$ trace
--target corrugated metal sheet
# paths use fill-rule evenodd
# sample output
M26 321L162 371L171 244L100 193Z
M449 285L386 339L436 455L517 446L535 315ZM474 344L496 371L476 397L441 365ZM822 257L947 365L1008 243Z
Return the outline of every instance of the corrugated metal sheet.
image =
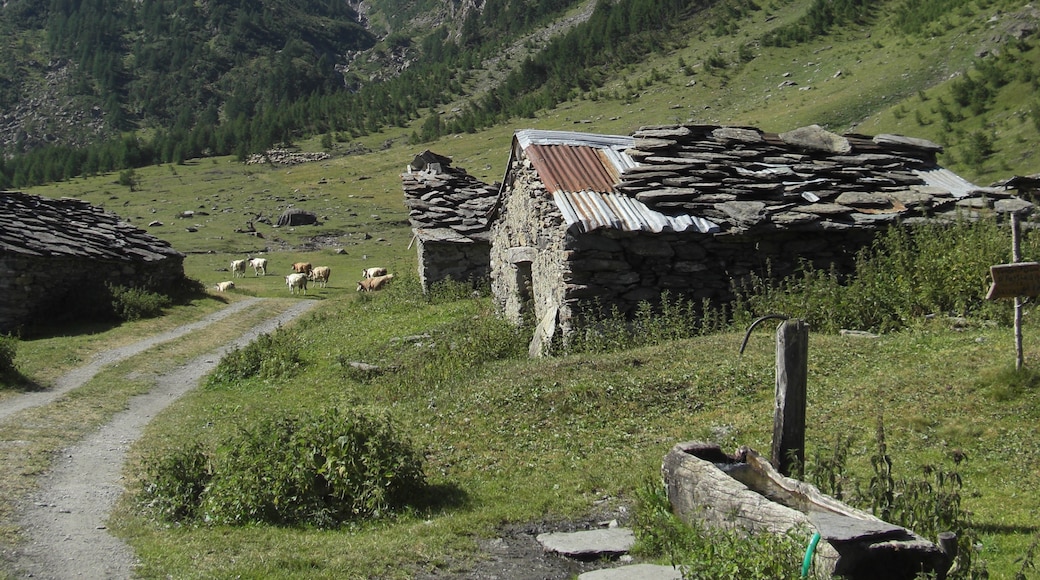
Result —
M542 182L550 192L596 191L603 193L611 192L619 181L619 174L616 168L612 166L605 156L601 156L598 149L586 146L564 145L531 145L526 150L527 155L539 175Z
M914 170L914 173L921 177L929 186L936 187L949 192L956 198L962 198L967 197L973 193L982 192L989 192L996 191L992 188L979 186L967 181L958 175L947 169L938 167L928 170Z
M720 230L718 225L708 220L691 215L669 216L653 210L640 201L615 192L614 188L620 181L620 176L625 170L638 165L625 151L635 143L633 137L557 131L524 130L516 133L516 143L525 152L546 188L552 192L554 200L569 226L577 224L582 233L601 228L611 228L625 231L672 232L697 231L703 233L712 233Z
M645 231L654 233L696 231L702 233L714 233L720 231L720 226L704 218L688 215L669 216L653 210L638 200L620 194L578 191L580 192L553 192L553 198L569 227L578 224L578 230L584 233L601 228L610 228L625 231Z

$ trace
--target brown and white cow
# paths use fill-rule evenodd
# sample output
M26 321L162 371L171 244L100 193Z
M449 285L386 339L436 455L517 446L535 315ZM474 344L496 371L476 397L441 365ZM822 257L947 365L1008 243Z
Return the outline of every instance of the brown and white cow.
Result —
M379 290L386 286L394 277L394 274L388 274L386 275L373 277L364 279L358 282L357 289L358 292L369 292Z

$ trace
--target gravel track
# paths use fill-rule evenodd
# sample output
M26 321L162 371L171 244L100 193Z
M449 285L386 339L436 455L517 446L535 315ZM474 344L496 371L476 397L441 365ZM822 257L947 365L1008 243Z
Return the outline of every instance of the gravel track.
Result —
M130 400L127 410L119 413L92 435L62 451L51 470L40 479L39 489L25 502L20 511L20 523L26 541L15 548L12 560L14 578L26 578L63 580L69 578L114 579L131 578L135 557L130 547L107 531L106 521L116 501L123 492L122 471L127 450L141 435L148 422L171 403L195 387L206 374L213 370L224 353L247 344L256 338L299 316L318 303L307 299L297 303L281 314L254 327L235 340L158 377L152 390ZM98 354L90 363L72 371L57 381L54 389L45 392L20 395L0 411L0 422L17 411L45 404L86 383L104 367L222 319L236 312L263 304L261 299L250 299L238 302L201 320L133 344Z

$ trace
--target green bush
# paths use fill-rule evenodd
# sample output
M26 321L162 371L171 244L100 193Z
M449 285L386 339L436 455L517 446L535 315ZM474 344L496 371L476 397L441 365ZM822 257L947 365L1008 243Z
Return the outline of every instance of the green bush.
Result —
M293 525L333 528L347 521L384 516L423 498L426 484L421 455L397 433L388 416L356 410L344 411L332 408L294 417L271 418L244 429L228 443L219 458L205 455L196 446L184 451L169 452L147 462L149 467L144 491L146 503L162 518L172 521L201 521L235 525L258 524Z
M0 335L0 376L10 375L16 372L15 360L18 344L18 340L11 336Z
M208 486L212 477L212 470L209 458L197 442L186 449L176 449L162 452L146 460L144 466L147 482L144 491L148 506L161 518L168 521L188 521L198 518L202 495Z
M112 308L115 316L124 321L132 321L160 316L164 310L172 305L172 300L166 295L147 291L143 289L109 285L108 289L112 298Z
M274 332L262 334L244 347L235 349L224 355L214 371L208 376L205 387L210 388L226 387L254 377L269 380L292 376L301 368L303 363L300 353L300 336L296 331L279 328Z

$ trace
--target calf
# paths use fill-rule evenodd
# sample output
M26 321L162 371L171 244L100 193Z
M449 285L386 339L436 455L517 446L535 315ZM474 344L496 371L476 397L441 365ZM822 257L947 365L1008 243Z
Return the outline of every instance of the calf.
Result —
M267 259L263 258L249 258L249 264L254 270L255 276L266 275Z
M247 260L232 260L230 263L230 270L234 278L239 276L244 277L246 269Z
M331 270L329 266L319 266L313 268L308 277L310 281L313 281L319 284L324 289L327 285Z
M293 273L285 277L286 282L291 294L296 294L300 289L304 295L307 289L307 275L302 273Z
M368 292L380 290L391 281L395 275L391 274L386 275L378 276L371 278L364 279L358 282L357 291L360 292Z
M221 292L225 292L235 288L235 285L233 281L224 281L216 283L216 291Z
M363 270L363 278L366 279L388 274L386 268L380 267L372 267Z
M311 263L307 262L297 262L292 265L292 269L294 273L308 274L312 271L313 267Z

